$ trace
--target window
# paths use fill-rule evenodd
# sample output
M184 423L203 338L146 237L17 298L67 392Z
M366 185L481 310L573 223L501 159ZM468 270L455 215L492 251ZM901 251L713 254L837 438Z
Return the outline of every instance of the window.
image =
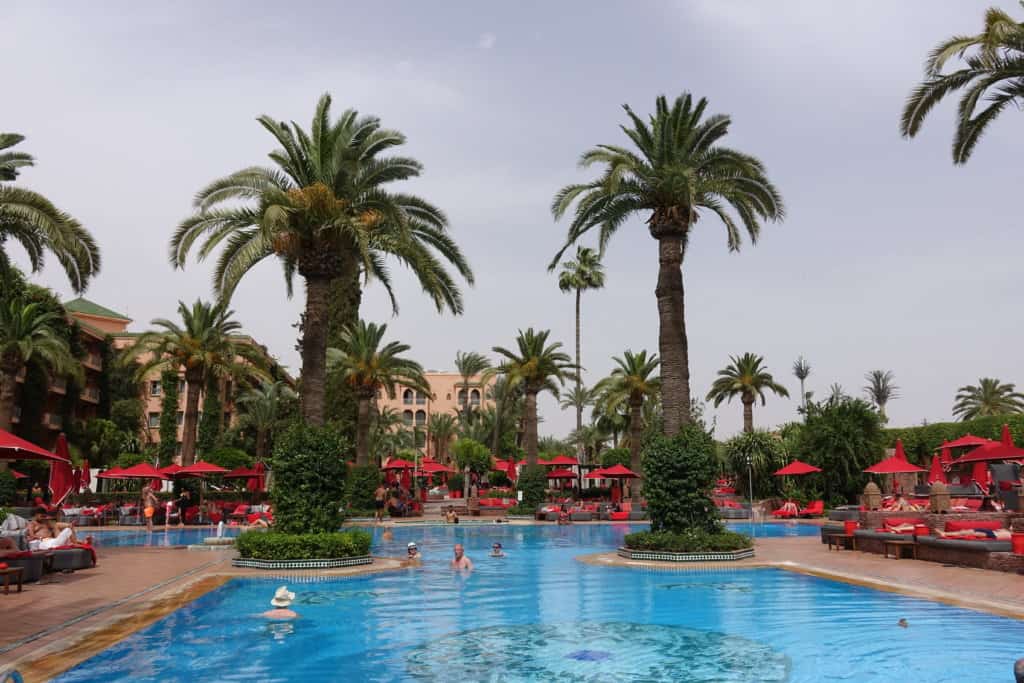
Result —
M183 411L177 411L176 416L176 424L179 426L183 425Z
M413 426L413 413L410 409L403 412L403 421L406 426Z
M458 402L461 406L466 404L466 393L465 389L460 389L458 392Z
M413 403L414 392L409 389L405 389L403 393L403 404L408 405L414 404Z
M451 393L447 393L449 394L446 394L446 400L448 400L450 401L452 397Z
M147 424L150 429L154 429L159 427L160 413L156 412L152 412L148 414L148 419Z
M417 405L424 405L426 402L426 396L422 393L417 391L415 394L415 400Z
M427 418L426 412L422 410L417 410L415 416L415 422L416 426L425 426Z
M161 384L159 380L153 380L149 382L150 388L150 392L149 392L151 396L157 396L161 395Z
M477 407L480 405L480 400L481 398L479 390L475 389L471 391L470 400L472 406Z

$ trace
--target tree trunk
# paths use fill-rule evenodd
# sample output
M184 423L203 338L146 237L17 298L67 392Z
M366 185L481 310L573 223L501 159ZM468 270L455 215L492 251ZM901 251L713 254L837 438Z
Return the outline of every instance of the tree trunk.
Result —
M493 457L499 458L499 451L504 402L496 397L495 406L495 418L491 449Z
M642 414L642 398L636 400L630 399L630 444L631 464L630 469L639 474L641 473L641 452ZM641 500L642 479L637 479L632 481L631 490L631 498L634 503L639 504Z
M361 300L360 265L353 259L344 259L342 264L343 272L330 286L330 299L328 304L327 347L340 347L342 335L345 329L359 320L359 311ZM357 401L352 388L338 372L326 378L325 389L324 410L325 418L329 420L337 420L349 430L348 435L354 439L354 427L357 417Z
M577 400L581 395L582 382L581 349L581 290L577 287L575 302L575 322L576 380ZM582 404L578 401L576 407L576 425L577 433L580 433L582 429L582 416L583 408ZM582 457L584 450L582 444L577 444L577 457Z
M185 372L186 390L186 402L183 421L182 450L182 466L192 465L195 461L198 420L198 411L203 380L203 370L189 369Z
M256 444L256 457L259 462L265 459L266 455L267 429L257 429Z
M753 432L753 412L754 396L746 393L742 396L743 412L743 429L744 433L749 433Z
M5 364L0 373L0 429L10 432L12 429L12 423L16 402L17 375L19 368L15 366L9 366Z
M356 432L356 466L365 466L369 464L369 439L370 417L370 396L357 396L358 406Z
M805 383L805 379L800 379L801 396L804 416L806 421L807 402L806 398Z
M682 236L677 232L667 230L658 236L659 250L659 273L656 291L659 315L659 350L661 358L662 400L664 425L663 430L666 435L672 436L678 433L681 427L690 422L690 396L687 342L684 317L684 292L681 268L682 258Z
M525 392L524 407L524 448L526 452L526 462L528 466L533 466L537 464L538 453L537 402L537 391L527 388Z
M306 280L306 306L303 321L301 386L301 410L303 419L307 424L318 427L324 425L324 409L326 370L326 339L329 298L331 291L331 280L324 276L307 275Z

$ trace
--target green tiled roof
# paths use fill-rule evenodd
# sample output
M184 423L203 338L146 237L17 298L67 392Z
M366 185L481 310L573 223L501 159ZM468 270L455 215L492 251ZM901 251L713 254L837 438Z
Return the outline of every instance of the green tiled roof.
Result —
M87 315L123 320L131 320L126 316L112 310L99 305L82 297L79 297L63 304L66 310Z

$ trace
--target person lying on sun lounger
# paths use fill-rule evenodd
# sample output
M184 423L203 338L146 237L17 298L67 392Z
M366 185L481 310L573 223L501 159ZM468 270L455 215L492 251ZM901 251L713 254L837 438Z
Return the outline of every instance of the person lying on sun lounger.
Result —
M36 513L33 519L29 524L26 535L30 550L45 550L77 543L73 526L62 524L58 525L54 518L48 514L44 507L36 508Z

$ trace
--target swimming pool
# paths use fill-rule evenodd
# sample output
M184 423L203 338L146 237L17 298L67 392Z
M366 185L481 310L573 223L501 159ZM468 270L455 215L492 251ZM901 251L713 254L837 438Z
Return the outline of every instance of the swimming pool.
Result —
M165 531L163 527L157 526L151 533L142 528L134 530L98 531L87 528L78 529L79 536L83 538L88 535L92 534L94 545L98 548L132 546L185 546L195 544L202 544L203 539L216 535L215 527L203 528L187 528L183 529L173 528ZM238 532L238 528L226 527L224 533L228 536L235 536Z
M522 526L452 526L396 528L393 542L375 542L375 553L400 556L411 539L418 543L425 557L424 567L349 579L293 580L287 583L298 594L293 608L302 616L293 622L268 623L255 615L265 609L280 580L235 579L57 678L63 682L239 680L254 681L667 681L714 682L893 681L1006 681L1024 638L1024 622L778 570L663 571L600 567L575 562L576 555L614 548L629 529L626 525ZM477 570L465 576L446 568L453 543L464 542ZM496 539L504 544L509 557L492 560L486 553ZM958 642L954 651L942 650L942 642ZM909 629L896 626L899 618L908 619Z

